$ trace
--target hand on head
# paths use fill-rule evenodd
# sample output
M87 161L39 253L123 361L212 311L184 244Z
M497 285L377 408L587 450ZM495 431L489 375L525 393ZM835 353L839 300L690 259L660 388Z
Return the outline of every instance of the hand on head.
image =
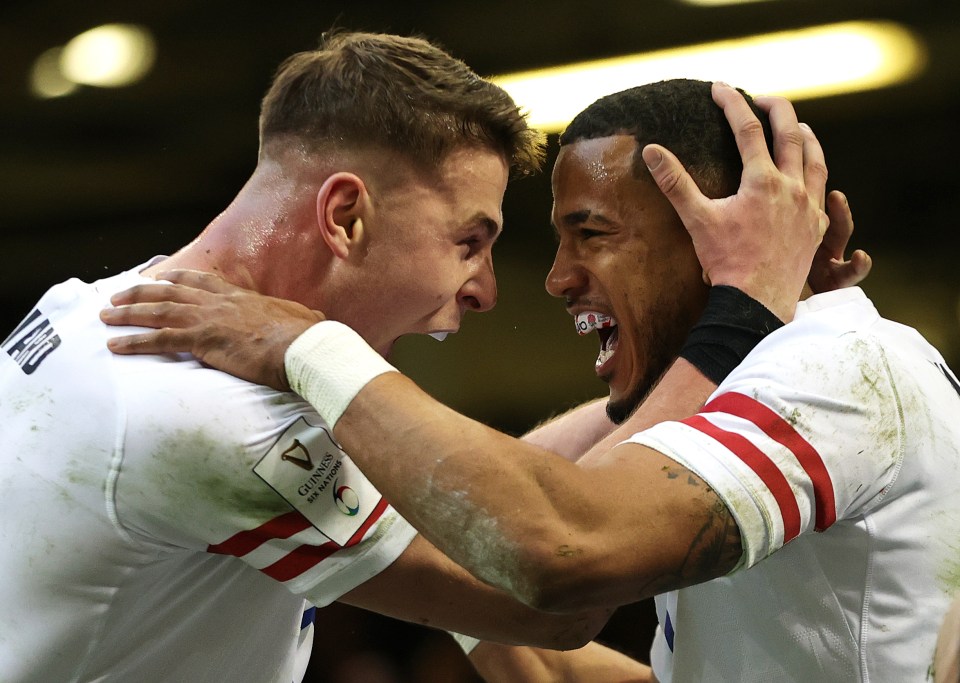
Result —
M813 258L830 221L823 209L827 171L821 147L809 127L799 124L789 101L774 97L757 98L755 103L769 114L773 135L773 158L769 152L761 125L741 95L728 85L715 83L711 92L732 127L743 162L743 173L737 195L712 200L703 195L677 158L666 148L653 144L644 148L643 156L655 181L673 205L691 236L707 282L735 286L766 306L783 320L791 320Z
M158 276L174 284L139 284L112 297L113 308L101 310L101 320L107 324L156 328L149 332L113 338L108 341L108 349L119 354L189 353L205 363L249 381L284 391L290 390L284 365L284 354L290 343L311 326L325 319L323 315L294 302L266 296L232 285L210 273L186 270L171 270Z

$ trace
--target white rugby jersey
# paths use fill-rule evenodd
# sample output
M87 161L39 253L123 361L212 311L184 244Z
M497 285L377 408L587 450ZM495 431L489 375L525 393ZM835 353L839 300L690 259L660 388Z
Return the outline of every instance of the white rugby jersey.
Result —
M415 534L340 450L317 415L298 397L257 386L205 367L190 357L113 356L105 347L106 338L130 331L104 326L97 316L112 294L144 280L136 270L89 285L75 279L52 288L0 347L0 618L0 682L170 681L208 683L212 681L289 682L302 679L313 635L311 604L324 606L383 570L406 548Z
M699 415L677 422L660 424L630 439L660 451L696 473L720 495L740 525L744 549L740 565L725 577L656 598L660 624L652 655L655 672L661 683L697 681L907 682L928 680L938 630L952 595L960 589L960 385L939 354L914 330L881 318L861 290L854 288L819 295L800 305L795 321L765 339L715 392Z

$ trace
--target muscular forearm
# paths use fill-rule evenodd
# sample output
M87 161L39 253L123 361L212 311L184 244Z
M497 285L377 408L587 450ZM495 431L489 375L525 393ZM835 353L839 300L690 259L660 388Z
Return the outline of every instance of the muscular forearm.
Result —
M474 649L470 656L471 662L487 683L538 683L542 681L553 681L559 683L656 683L650 667L598 643L591 643L580 649L563 652L543 650L534 648L506 646L483 642Z
M524 441L538 446L572 461L578 460L599 441L610 434L616 428L606 415L606 398L589 402L571 410L540 425L522 437Z
M553 507L555 491L571 490L576 479L576 466L533 446L494 431L437 403L403 376L391 372L370 381L349 406L335 426L335 436L390 502L437 547L480 579L506 590L529 604L536 604L534 587L526 557L532 543L553 535L544 526L565 515ZM500 523L500 517L511 518L509 525Z
M560 649L578 648L591 641L605 624L613 610L595 610L567 614L547 613L525 606L506 594L480 582L437 550L419 535L401 556L385 570L340 598L342 602L399 619L501 643Z
M707 378L685 359L681 358L675 361L649 395L632 415L617 428L590 448L578 462L582 465L588 465L601 459L603 455L619 443L639 432L661 422L681 419L697 413L716 388L716 384Z
M679 490L676 475L666 470L676 464L656 452L634 445L630 457L597 450L589 456L589 467L583 470L541 449L496 432L437 403L402 376L390 372L371 381L350 404L335 427L335 436L390 501L433 543L480 579L506 590L527 604L546 609L576 609L624 604L691 581L680 572L692 553L688 538L700 534L703 521L687 512L688 496L705 495L703 491ZM673 368L652 397L649 409L634 416L609 438L605 448L658 418L687 416L703 402L713 385L682 361ZM692 579L710 578L730 568L726 563Z
M607 398L597 399L577 407L540 425L523 436L522 440L573 461L581 460L588 452L593 454L589 460L608 451L618 443L638 432L659 422L693 414L699 409L716 386L686 361L681 358L670 372L669 380L658 385L641 407L629 419L619 426L610 421L606 414Z

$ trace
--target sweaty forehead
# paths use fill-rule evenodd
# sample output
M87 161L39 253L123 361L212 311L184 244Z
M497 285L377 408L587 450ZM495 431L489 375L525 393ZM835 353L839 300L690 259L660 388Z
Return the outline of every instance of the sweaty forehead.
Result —
M601 186L616 182L625 177L633 178L633 169L635 161L636 140L631 135L617 135L606 137L582 140L561 147L552 175L554 190L571 182L578 184L585 183Z
M636 181L633 171L636 148L635 139L627 134L600 138L581 140L561 147L552 175L552 185L555 205L564 205L567 210L575 210L572 205L587 203L606 203L613 200L625 189L625 182L632 186ZM576 210L588 207L582 206Z

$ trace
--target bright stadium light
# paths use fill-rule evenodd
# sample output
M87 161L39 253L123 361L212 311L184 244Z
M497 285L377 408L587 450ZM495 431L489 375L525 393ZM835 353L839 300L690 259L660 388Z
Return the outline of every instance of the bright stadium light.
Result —
M150 33L143 27L127 24L106 24L87 31L71 39L63 49L60 60L60 69L66 78L76 83L104 87L117 87L129 85L142 79L153 65L156 53L155 43Z
M752 94L777 94L798 100L886 87L915 77L925 67L926 51L919 38L903 26L889 22L847 22L768 34L493 77L529 115L530 124L548 132L561 131L577 113L602 96L635 86L672 78L691 78L710 81L721 80L744 89Z

